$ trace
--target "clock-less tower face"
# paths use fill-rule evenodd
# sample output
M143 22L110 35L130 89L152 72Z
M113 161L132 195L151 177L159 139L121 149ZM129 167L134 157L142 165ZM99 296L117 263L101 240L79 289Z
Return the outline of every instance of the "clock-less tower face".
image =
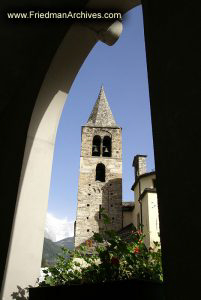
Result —
M75 231L75 248L93 236L93 232L99 232L105 228L100 212L100 208L104 208L104 211L110 218L111 223L107 225L107 229L113 229L117 231L122 229L122 129L116 124L104 92L103 87L102 86L99 95L88 121L85 126L82 126L82 137L80 163L80 171L78 189L78 194L77 211Z

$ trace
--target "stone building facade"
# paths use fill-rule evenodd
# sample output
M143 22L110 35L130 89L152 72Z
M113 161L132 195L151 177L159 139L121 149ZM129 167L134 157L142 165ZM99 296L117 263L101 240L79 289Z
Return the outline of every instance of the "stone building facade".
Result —
M103 207L106 214L110 217L111 223L107 225L107 229L113 229L117 231L122 230L122 129L116 123L105 95L103 87L102 86L99 95L86 125L82 126L82 136L80 162L80 171L78 189L78 194L77 211L75 227L75 248L90 238L93 234L93 232L101 232L105 227L100 212Z

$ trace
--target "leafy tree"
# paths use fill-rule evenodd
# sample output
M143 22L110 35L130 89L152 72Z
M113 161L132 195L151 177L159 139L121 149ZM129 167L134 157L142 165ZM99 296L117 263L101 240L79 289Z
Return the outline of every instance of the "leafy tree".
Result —
M122 239L118 233L112 230L107 230L107 226L111 221L102 208L101 214L106 226L106 230L102 233L94 233L93 237L80 247L72 251L62 247L63 254L58 256L57 261L55 266L48 267L44 272L45 274L44 280L38 285L45 286L63 285L79 283L97 283L117 280L138 279L161 281L163 280L160 243L154 241L154 249L150 248L148 250L143 241L145 236L141 230L137 230L134 225L130 232L129 240L126 241ZM68 255L69 259L65 259Z

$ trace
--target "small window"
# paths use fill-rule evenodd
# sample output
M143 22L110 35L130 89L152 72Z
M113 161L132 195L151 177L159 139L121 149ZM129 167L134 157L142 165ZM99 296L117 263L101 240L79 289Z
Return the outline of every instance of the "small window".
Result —
M113 207L113 204L111 204L111 207Z
M92 194L88 193L89 196Z
M101 142L101 140L100 136L96 135L96 137L95 135L93 139L92 152L92 156L100 156Z
M91 206L89 205L91 204L87 204L87 207Z
M87 221L89 218L90 217L87 217Z
M99 163L96 168L96 181L106 182L105 181L105 165L101 163Z
M89 232L89 229L87 229L87 232Z
M103 139L102 155L102 156L107 157L111 157L111 138L109 136L105 136Z

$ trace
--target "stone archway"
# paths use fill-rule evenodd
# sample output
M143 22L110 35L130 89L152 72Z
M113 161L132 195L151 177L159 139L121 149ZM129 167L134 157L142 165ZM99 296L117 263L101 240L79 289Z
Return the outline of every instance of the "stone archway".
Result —
M47 206L55 138L60 117L63 107L71 86L83 62L98 40L99 39L111 46L118 38L122 29L122 25L118 21L111 25L102 26L100 31L89 27L76 24L71 26L58 49L51 63L39 92L32 115L27 136L18 192L7 259L4 275L2 294L3 299L10 299L12 293L16 291L16 287L19 286L23 288L29 285L34 285L39 274L42 252L44 233L45 218ZM133 3L124 4L124 12L139 4L138 0Z

